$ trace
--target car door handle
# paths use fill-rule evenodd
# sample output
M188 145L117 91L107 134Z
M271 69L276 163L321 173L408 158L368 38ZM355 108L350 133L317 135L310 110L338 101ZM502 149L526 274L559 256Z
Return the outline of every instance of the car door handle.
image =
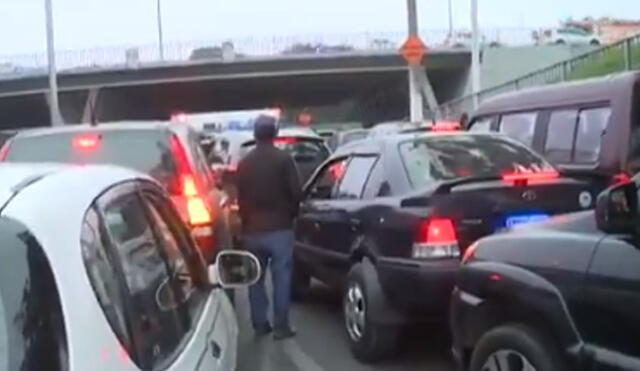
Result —
M210 344L212 355L214 358L219 359L221 355L222 351L220 347L216 342L212 340L210 343Z

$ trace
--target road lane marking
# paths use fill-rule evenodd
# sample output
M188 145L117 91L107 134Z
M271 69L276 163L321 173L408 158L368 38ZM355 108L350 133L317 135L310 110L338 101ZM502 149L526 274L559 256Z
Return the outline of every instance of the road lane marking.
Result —
M324 371L324 368L322 367L303 351L300 347L296 341L291 339L282 341L283 343L283 348L285 352L289 357L292 362L299 370L304 371Z

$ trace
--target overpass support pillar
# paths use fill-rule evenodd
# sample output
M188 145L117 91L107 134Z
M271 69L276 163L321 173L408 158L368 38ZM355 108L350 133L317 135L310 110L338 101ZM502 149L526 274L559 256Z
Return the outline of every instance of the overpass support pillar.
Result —
M91 123L98 120L97 104L97 100L99 93L99 88L93 88L89 90L83 111L82 117L81 119L82 123Z

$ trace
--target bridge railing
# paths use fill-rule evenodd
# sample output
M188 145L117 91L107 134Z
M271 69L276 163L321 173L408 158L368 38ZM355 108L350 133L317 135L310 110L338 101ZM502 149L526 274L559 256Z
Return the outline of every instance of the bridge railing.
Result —
M60 71L108 68L123 66L131 66L132 59L135 66L192 61L197 50L203 51L197 59L222 59L222 46L227 43L232 44L236 58L249 57L269 57L286 55L290 56L314 54L335 54L374 51L397 51L406 37L406 31L390 32L365 32L346 34L313 34L289 36L259 37L249 37L232 39L202 40L197 41L165 43L163 47L164 60L160 58L160 49L157 44L139 45L129 45L95 48L84 50L61 50L56 52L57 67ZM46 53L20 55L0 55L0 75L15 74L32 74L45 73L47 66ZM503 45L524 45L533 43L532 34L534 30L527 28L508 28L504 29L488 29L483 31L483 39L488 43L496 42ZM419 34L430 48L449 48L455 44L459 47L468 46L468 40L457 38L451 39L447 29L423 29ZM454 35L464 35L469 34L468 30L455 30Z
M480 103L487 99L503 93L511 92L526 88L563 82L598 76L636 69L640 69L640 34L621 41L555 64L505 83L483 90L475 94L470 94L453 100L440 105L438 109L443 116L449 118L458 118L464 113L471 113L474 108L474 100ZM432 112L427 112L430 116L435 114Z

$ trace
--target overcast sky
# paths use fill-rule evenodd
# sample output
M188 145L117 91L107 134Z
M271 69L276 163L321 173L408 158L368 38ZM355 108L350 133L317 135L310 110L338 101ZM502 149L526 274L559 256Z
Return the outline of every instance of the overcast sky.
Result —
M406 12L404 0L195 0L162 0L165 41L217 40L222 38L261 37L309 34L362 32L367 31L403 31L406 27ZM157 37L156 12L156 0L52 0L54 5L56 48L62 50L125 45L141 45L154 43ZM505 27L536 27L553 25L568 17L581 18L585 16L640 17L640 0L480 0L480 23L482 28ZM7 55L40 52L45 50L44 0L0 0L0 55ZM447 27L447 0L418 0L420 29L442 29ZM454 5L454 22L457 27L469 27L469 0L452 0Z

